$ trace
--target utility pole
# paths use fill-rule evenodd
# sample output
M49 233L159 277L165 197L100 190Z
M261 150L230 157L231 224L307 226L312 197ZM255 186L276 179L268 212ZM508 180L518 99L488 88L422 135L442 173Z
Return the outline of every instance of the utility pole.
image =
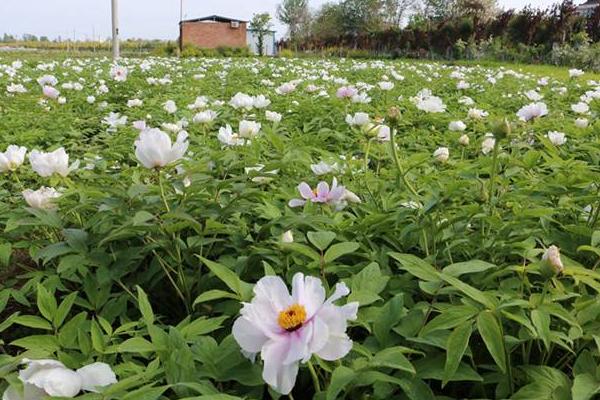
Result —
M112 50L113 60L117 60L120 56L119 41L118 15L118 0L112 0Z
M180 56L183 50L183 4L183 0L180 0L180 12L179 31L179 48Z

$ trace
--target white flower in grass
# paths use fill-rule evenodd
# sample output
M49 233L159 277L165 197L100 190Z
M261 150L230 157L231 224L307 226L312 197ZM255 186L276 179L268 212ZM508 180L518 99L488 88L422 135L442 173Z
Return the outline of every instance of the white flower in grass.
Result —
M123 82L127 80L128 72L129 72L127 68L123 66L115 65L111 68L110 72L110 76L116 81L119 82Z
M79 166L79 160L69 166L69 156L63 147L51 152L41 152L37 150L34 150L30 152L28 157L33 170L42 177L49 177L55 174L65 177Z
M282 115L279 113L267 110L265 113L265 116L267 120L274 123L278 123L281 122L282 119Z
M481 148L482 153L485 155L489 154L493 149L495 145L496 141L496 139L490 134L486 134L486 136L482 143Z
M243 120L239 122L239 136L243 138L249 139L253 138L259 134L261 128L261 124L253 121Z
M254 106L254 99L253 97L243 93L238 92L230 101L229 103L232 107L236 109L240 109L251 110Z
M363 112L359 112L354 114L354 116L350 115L347 115L345 120L348 125L352 126L356 126L363 127L370 123L370 118L368 114Z
M584 102L581 102L571 105L571 108L573 112L580 114L586 114L589 112L590 108L588 104Z
M9 145L4 153L0 153L0 172L14 171L20 166L24 163L27 148L23 147L24 146Z
M588 127L589 125L589 120L585 118L579 118L575 120L575 126L579 128L584 129Z
M474 119L482 119L488 116L490 114L489 113L483 110L476 108L470 108L467 114L469 118Z
M218 115L215 111L209 110L204 110L194 115L193 119L192 120L194 123L198 123L205 124L213 122L217 117Z
M135 143L135 155L145 168L156 168L165 166L181 159L185 154L189 145L187 132L183 131L179 132L175 143L172 143L170 136L159 129L146 129L141 131L139 136Z
M546 135L550 142L556 146L560 146L566 143L567 139L565 133L560 132L556 131L549 131Z
M468 135L467 134L463 134L459 139L459 144L461 144L463 146L468 146L470 142L470 139Z
M290 230L288 230L281 235L281 242L284 243L293 243L294 241L293 232Z
M177 110L177 108L176 103L172 100L168 100L163 104L163 108L166 112L170 114L174 114Z
M54 200L62 195L53 188L49 187L41 187L40 189L36 190L27 189L22 192L22 194L25 200L30 207L36 209L56 209L57 207Z
M467 127L465 123L461 121L451 121L448 127L450 131L454 131L459 132L464 131Z
M548 109L545 103L541 102L533 103L527 105L523 107L517 112L517 116L523 121L527 121L544 116L548 114Z
M131 108L135 107L139 107L143 105L143 101L139 99L135 98L137 99L131 99L127 101L127 107Z
M577 69L569 69L568 74L569 72L569 77L572 78L580 77L580 76L584 75L585 72L583 70Z
M60 92L55 88L51 86L43 86L42 91L44 96L51 99L58 99L60 95Z
M273 389L282 394L290 393L295 384L300 362L305 363L315 354L323 360L333 361L344 357L352 349L352 342L346 333L348 320L355 320L359 304L355 301L338 307L334 302L349 294L349 288L343 283L337 283L334 292L327 300L325 290L319 278L307 277L298 272L293 278L291 295L282 279L274 276L268 276L259 280L253 289L255 296L250 303L244 303L239 317L233 325L233 336L244 352L252 356L259 352L263 361L263 378Z
M217 137L220 142L224 145L231 146L238 146L248 144L250 144L250 141L246 141L245 139L240 137L238 133L233 132L231 127L228 123L225 127L221 127L218 133Z
M436 149L433 155L436 159L438 161L442 163L444 163L448 161L450 155L449 150L447 147L441 147L437 149Z

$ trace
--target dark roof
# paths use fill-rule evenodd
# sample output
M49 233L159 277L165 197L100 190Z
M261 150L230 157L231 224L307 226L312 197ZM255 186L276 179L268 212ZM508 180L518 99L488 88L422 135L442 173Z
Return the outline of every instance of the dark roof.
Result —
M199 18L191 19L190 19L182 21L183 23L194 22L210 21L227 23L234 22L247 23L248 21L230 18L217 15L213 15L209 16Z

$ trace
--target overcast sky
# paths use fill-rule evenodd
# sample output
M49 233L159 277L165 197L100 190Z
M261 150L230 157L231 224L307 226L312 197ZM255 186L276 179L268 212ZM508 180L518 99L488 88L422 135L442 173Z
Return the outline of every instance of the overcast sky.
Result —
M59 36L80 39L107 38L111 32L110 7L111 0L0 0L0 35L5 32L20 35L27 33L54 38ZM123 38L167 39L175 39L178 35L179 7L180 0L119 0L120 8L120 30ZM277 5L282 0L184 0L184 18L192 18L215 14L246 20L251 18L253 13L269 11L273 16ZM544 7L560 0L499 0L498 3L505 8L521 8L527 4ZM311 8L316 8L328 0L310 0ZM276 29L279 35L285 34L285 28L276 22ZM580 0L575 3L584 2Z

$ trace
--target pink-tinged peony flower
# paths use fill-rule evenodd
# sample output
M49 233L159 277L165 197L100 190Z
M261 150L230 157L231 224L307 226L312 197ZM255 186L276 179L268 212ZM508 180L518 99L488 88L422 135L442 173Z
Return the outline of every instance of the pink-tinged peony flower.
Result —
M349 86L344 86L340 88L339 88L336 93L336 97L341 98L339 99L347 98L351 98L356 95L358 94L358 90L356 88Z
M327 300L324 287L319 279L314 277L306 277L300 272L293 277L291 296L282 278L270 276L259 279L254 288L255 296L250 303L245 303L241 311L241 315L234 323L232 333L242 350L251 356L260 352L264 364L262 377L273 389L282 394L289 394L294 387L300 362L306 363L315 354L322 359L332 361L344 357L352 349L352 340L346 335L347 321L355 319L359 304L355 301L340 307L332 303L349 294L349 288L343 283L338 283L332 295Z
M142 131L148 128L145 120L137 120L132 123L132 125L134 128L139 130Z
M523 107L517 112L517 116L523 121L529 121L535 118L544 116L548 114L548 109L545 103L541 102L536 103L532 103Z
M56 99L60 96L60 92L58 90L51 86L43 86L43 87L42 91L44 96L51 99Z
M336 210L341 210L346 206L348 202L361 202L360 198L343 186L338 186L337 179L333 177L331 189L328 183L323 181L319 182L316 189L312 190L308 184L304 182L298 185L298 190L302 198L303 199L291 199L288 204L291 207L299 207L304 205L308 201L315 203L322 203L334 206Z

